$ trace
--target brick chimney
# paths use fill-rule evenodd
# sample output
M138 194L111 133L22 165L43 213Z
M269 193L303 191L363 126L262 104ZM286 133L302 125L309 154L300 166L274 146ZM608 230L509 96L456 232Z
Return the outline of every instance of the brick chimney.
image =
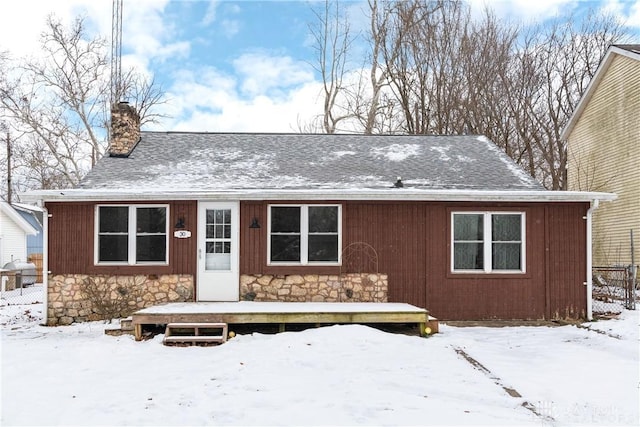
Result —
M126 102L120 102L113 105L111 111L111 138L109 148L109 155L112 157L127 157L140 139L140 118L135 108L131 106Z

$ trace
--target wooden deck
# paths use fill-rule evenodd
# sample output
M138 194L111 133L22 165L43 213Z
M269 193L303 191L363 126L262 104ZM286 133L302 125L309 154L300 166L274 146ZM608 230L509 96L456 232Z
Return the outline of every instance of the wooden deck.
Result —
M286 330L286 324L309 324L313 325L332 324L415 324L420 334L425 337L429 332L427 325L436 319L430 320L427 310L405 303L345 303L245 302L215 302L169 303L140 310L131 316L136 340L142 340L145 325L150 326L165 325L171 323L203 323L252 324L278 324L280 332ZM436 327L429 328L436 333Z

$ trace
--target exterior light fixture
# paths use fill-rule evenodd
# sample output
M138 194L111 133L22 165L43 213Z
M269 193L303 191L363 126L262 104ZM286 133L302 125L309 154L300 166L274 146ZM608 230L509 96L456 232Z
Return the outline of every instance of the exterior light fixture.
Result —
M249 227L251 229L257 229L261 228L257 217L253 217L252 221Z
M175 226L176 229L184 229L185 227L185 221L183 217L180 217L176 223Z

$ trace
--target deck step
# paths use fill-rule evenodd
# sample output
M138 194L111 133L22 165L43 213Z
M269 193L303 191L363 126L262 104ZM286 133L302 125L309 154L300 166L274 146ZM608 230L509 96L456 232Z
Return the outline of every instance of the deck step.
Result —
M132 332L134 329L132 322L132 318L128 317L120 320L120 327L123 332Z
M134 335L134 327L132 323L132 317L120 319L120 323L119 327L109 327L105 328L105 335L115 336L130 335Z
M181 343L194 345L198 343L223 343L227 341L228 327L227 323L170 323L166 325L165 336L163 340L164 345Z

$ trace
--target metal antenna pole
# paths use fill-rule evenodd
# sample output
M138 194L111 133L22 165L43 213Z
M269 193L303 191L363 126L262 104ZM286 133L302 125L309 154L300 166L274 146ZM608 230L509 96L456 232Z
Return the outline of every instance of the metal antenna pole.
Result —
M11 166L11 159L12 155L11 148L11 144L9 131L7 130L6 136L7 164L7 201L10 205L12 201L12 186L11 173L12 175Z
M122 33L122 18L123 0L113 0L112 7L112 27L111 50L111 103L114 104L120 101L122 96L121 65Z

